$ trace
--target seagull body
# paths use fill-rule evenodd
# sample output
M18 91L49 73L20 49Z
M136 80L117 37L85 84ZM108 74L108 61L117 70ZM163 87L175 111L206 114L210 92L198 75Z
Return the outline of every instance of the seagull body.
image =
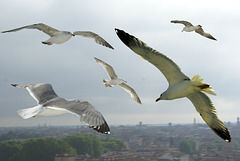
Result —
M12 84L12 86L20 88L26 88L32 97L37 101L38 105L34 107L31 108L21 109L16 112L24 119L26 119L34 117L38 115L41 116L48 116L59 115L67 113L71 113L76 115L79 116L81 121L85 124L97 131L102 133L109 134L110 132L109 128L107 123L102 115L96 108L86 101L82 102L78 100L74 100L68 101L63 98L57 96L55 92L50 84L40 83L42 84L34 84L24 85Z
M44 44L50 45L55 44L61 44L67 41L73 36L76 36L74 35L70 32L66 31L59 31L61 32L57 33L53 36L51 36L48 40L41 42Z
M110 80L103 79L103 83L104 83L106 87L113 87L115 85L119 85L123 83L128 83L124 80L119 78L115 78Z
M209 94L216 95L216 94L212 88L211 89L210 85L203 83L204 80L197 74L190 80L189 78L184 78L183 80L173 84L169 85L168 89L164 92L162 93L161 97L156 100L156 101L163 100L171 100L179 98L182 98L187 96L192 93L197 92L203 91L204 92Z
M121 87L130 94L132 99L137 102L137 103L142 104L140 99L134 89L130 87L130 86L125 83L128 83L124 80L119 78L118 77L115 72L113 68L108 64L101 60L97 58L94 58L96 61L98 63L102 65L103 65L104 68L107 73L111 79L112 80L107 80L103 79L103 83L105 84L105 87L114 87L112 86L117 85Z
M187 32L191 32L196 30L200 28L202 26L196 25L198 26L185 26L182 31L183 33L183 31Z
M76 31L72 33L68 31L60 31L56 29L42 23L38 23L38 24L29 25L14 29L10 30L4 31L1 33L14 32L24 29L37 29L41 31L50 36L51 37L47 40L42 42L44 44L50 45L55 44L59 44L63 43L67 41L73 36L77 35L85 37L92 38L96 41L95 42L106 47L108 47L112 49L114 49L110 44L101 37L95 33L88 31Z
M199 34L207 38L214 40L217 40L210 34L203 31L205 30L203 30L201 25L199 25L193 26L190 22L186 21L172 20L171 23L179 23L184 25L185 26L182 31L183 33L183 31L187 32L191 32L194 31Z
M191 79L185 75L177 65L173 61L163 54L153 49L146 44L140 40L129 34L124 32L123 30L115 29L118 36L124 44L137 54L148 61L160 70L168 81L169 85L168 89L160 95L160 97L156 99L156 102L160 100L171 100L179 98L186 97L191 101L200 115L210 128L220 137L225 140L229 142L231 141L231 137L227 128L223 122L218 118L215 107L210 99L205 93L216 95L216 94L210 86L210 85L203 83L204 80L197 74Z

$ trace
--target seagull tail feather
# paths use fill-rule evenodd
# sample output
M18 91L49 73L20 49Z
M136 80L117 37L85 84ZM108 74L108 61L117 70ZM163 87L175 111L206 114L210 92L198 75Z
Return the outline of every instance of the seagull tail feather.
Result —
M21 109L17 110L18 115L19 115L24 119L28 119L35 116L41 112L43 107L40 105L30 108Z
M201 78L200 75L196 74L196 76L195 74L191 80L192 85L198 87L198 89L199 89L204 92L208 94L215 95L216 95L216 94L212 88L211 88L209 84L203 83L204 79Z

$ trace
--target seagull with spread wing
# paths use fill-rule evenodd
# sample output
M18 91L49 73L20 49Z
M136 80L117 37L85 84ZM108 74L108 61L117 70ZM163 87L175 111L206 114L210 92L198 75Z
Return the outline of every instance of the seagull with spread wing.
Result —
M121 87L130 94L132 99L137 102L137 103L142 104L140 99L134 89L132 88L128 85L127 85L125 80L118 78L118 77L115 72L111 65L108 64L101 60L97 58L94 58L96 61L98 63L102 65L103 65L104 68L107 73L111 79L112 80L107 80L103 79L103 83L105 84L105 87L114 87L112 86L117 85Z
M12 86L20 88L26 88L32 97L36 100L38 105L34 107L31 108L21 109L16 112L24 119L26 119L34 117L38 115L43 116L48 116L59 115L67 113L71 113L76 115L80 117L80 121L81 121L88 126L99 132L106 134L110 134L110 130L108 125L101 113L93 106L89 103L86 101L81 102L80 100L74 100L68 101L63 98L57 96L57 95L53 89L51 84L42 83L38 84L34 84L24 85L12 84Z
M184 74L181 70L176 63L163 54L153 49L146 44L140 40L131 35L130 35L122 30L116 29L115 30L118 36L123 43L133 51L152 64L160 70L167 80L169 84L168 89L160 95L160 97L156 99L156 102L160 100L171 100L179 98L187 97L191 101L202 118L213 131L220 137L228 142L231 142L231 137L227 128L223 122L218 118L216 110L211 100L205 93L216 95L216 94L210 86L210 85L203 83L204 80L197 74L191 79Z
M4 31L1 33L14 32L24 29L37 29L41 31L50 36L51 37L47 40L42 42L44 44L50 45L55 44L59 44L63 43L67 41L73 36L77 35L85 37L92 38L96 41L95 42L99 44L109 48L114 49L110 44L101 37L95 33L88 31L76 31L72 33L68 31L60 31L47 25L42 23L38 23L38 24L29 25L14 29L10 30Z
M194 31L199 34L207 38L214 40L217 40L210 34L203 31L205 30L203 30L201 25L193 26L190 22L186 21L172 20L171 23L179 23L184 25L185 26L182 31L183 33L183 31L190 32Z

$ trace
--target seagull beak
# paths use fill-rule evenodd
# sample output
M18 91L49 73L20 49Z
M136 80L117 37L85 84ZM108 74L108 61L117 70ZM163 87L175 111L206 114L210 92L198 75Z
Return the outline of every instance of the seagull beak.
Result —
M157 102L162 99L161 98L161 97L158 98L154 101Z

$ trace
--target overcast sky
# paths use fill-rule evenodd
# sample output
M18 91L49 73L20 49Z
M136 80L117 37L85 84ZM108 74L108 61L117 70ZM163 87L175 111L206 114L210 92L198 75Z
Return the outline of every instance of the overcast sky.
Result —
M74 99L87 100L99 110L110 125L129 124L137 124L140 120L144 124L191 123L195 117L198 123L204 122L197 112L191 102L186 98L169 101L154 102L159 95L167 89L168 84L165 78L159 70L133 52L122 43L115 33L114 28L119 28L138 38L153 48L166 55L180 66L183 72L191 78L196 74L200 75L206 82L210 84L218 96L209 96L215 105L220 119L225 122L236 122L236 118L240 115L240 84L240 52L239 39L240 31L240 2L236 0L226 1L218 0L195 2L188 0L177 1L149 0L123 0L119 1L111 0L43 0L39 1L25 0L1 0L0 11L1 31L15 28L36 23L44 23L59 30L74 31L93 31L101 36L113 46L115 51L97 44L91 39L75 36L64 44L48 46L41 43L41 41L47 40L49 36L37 30L23 30L13 33L0 33L0 41L1 45L0 52L0 126L57 125L76 125L81 124L77 116L69 114L51 117L37 117L25 120L16 114L16 109L35 107L36 102L25 89L14 88L9 84L14 83L21 84L50 83L59 96L68 99ZM128 82L137 92L143 104L139 105L131 99L130 95L118 86L111 88L106 88L102 82L102 78L109 79L103 67L95 62L94 56L113 66L118 76ZM183 25L170 23L171 20L186 20L195 25L201 24L203 29L215 37L217 41L210 40L196 33L181 32Z

